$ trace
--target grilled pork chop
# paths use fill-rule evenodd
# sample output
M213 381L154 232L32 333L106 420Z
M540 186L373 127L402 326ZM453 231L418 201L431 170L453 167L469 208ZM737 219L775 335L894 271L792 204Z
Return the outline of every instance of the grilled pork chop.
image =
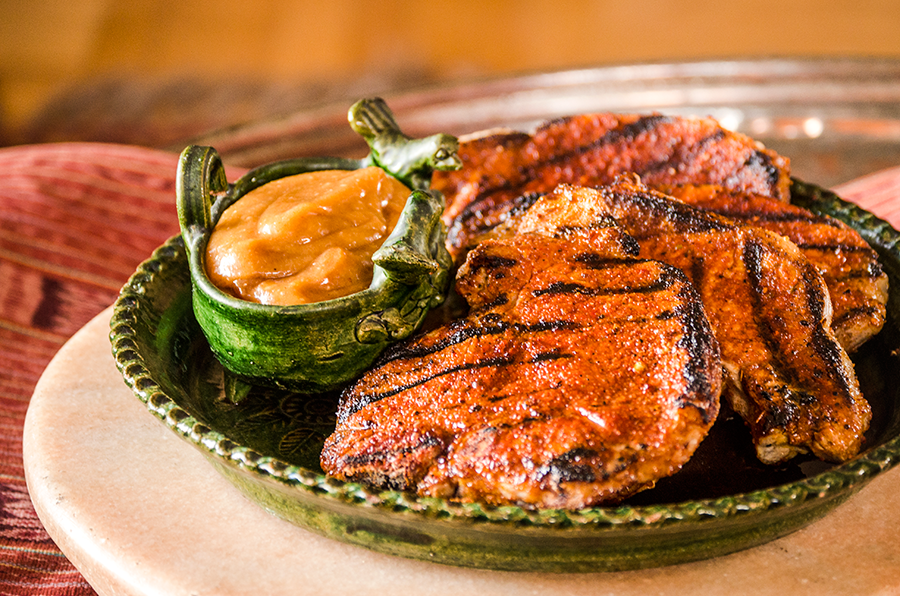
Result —
M888 291L888 277L881 267L877 254L857 232L839 220L823 215L817 215L805 209L766 197L749 193L728 191L716 185L680 185L665 189L666 193L697 208L715 213L783 235L797 245L811 263L818 269L828 288L833 310L832 328L839 342L848 352L852 352L881 330L885 320Z
M831 308L825 282L796 246L782 236L707 213L647 188L635 177L621 177L615 184L595 189L565 185L510 215L503 224L482 235L481 239L500 238L546 226L546 222L565 221L580 228L614 218L640 243L640 256L660 260L684 270L698 290L720 346L726 375L726 393L732 405L748 424L761 462L779 463L807 450L828 461L845 461L858 453L871 416L869 406L860 392L852 363L830 329Z
M448 198L444 218L449 228L448 247L459 263L465 255L458 249L467 245L472 228L496 225L520 197L526 197L532 192L547 192L560 183L593 186L611 183L621 173L636 173L651 187L682 184L716 184L731 190L750 192L787 201L790 187L789 161L746 136L726 130L713 120L654 115L626 115L605 113L583 115L551 121L538 128L532 135L518 132L500 132L462 141L458 150L463 167L453 172L436 172L431 184Z
M659 262L635 259L636 243L608 220L592 222L591 229L552 227L556 238L533 232L484 243L470 253L457 278L457 290L472 306L469 315L391 350L380 364L341 396L336 431L327 440L320 459L324 471L337 477L380 487L416 491L419 495L545 508L578 508L617 501L680 469L705 436L717 416L721 381L719 351L696 293L681 271Z

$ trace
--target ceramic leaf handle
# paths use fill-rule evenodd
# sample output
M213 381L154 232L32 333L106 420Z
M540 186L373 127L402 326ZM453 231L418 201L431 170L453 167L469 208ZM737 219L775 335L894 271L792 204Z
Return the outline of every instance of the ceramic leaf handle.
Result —
M424 191L413 191L408 200L408 208L404 210L393 231L385 240L381 247L373 254L372 261L384 270L391 279L412 285L417 283L423 277L434 273L442 266L438 259L437 250L446 250L443 246L435 247L431 245L434 228L441 225L440 217L443 210L443 202L438 194Z
M349 109L348 118L351 128L363 137L369 145L371 152L368 158L370 164L378 166L413 189L428 190L433 170L457 170L461 165L458 155L458 141L456 137L446 134L437 134L421 139L410 138L401 131L386 103L381 98L361 99Z
M226 191L228 186L223 164L216 150L211 147L191 145L182 152L178 163L176 195L178 218L186 244L190 247L193 243L193 239L201 236L213 226L211 211L215 196Z
M383 275L396 284L401 284L409 288L409 293L399 307L389 307L372 313L360 319L355 331L356 339L362 343L373 343L398 340L409 336L418 328L425 314L443 301L452 260L444 244L445 231L440 218L444 205L441 193L417 190L409 196L407 206L392 233L371 258L376 266L376 276Z

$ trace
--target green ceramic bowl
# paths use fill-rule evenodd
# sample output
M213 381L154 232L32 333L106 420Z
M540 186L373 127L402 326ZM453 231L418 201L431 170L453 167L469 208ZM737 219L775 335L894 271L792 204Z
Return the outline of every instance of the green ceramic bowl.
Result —
M853 356L864 393L872 405L874 414L865 452L850 462L834 467L802 457L780 469L766 468L755 459L748 434L739 419L721 418L683 471L618 506L590 508L578 511L542 510L463 504L340 482L323 474L317 460L324 440L334 429L335 395L327 393L314 395L255 386L239 404L223 399L225 378L193 316L188 259L180 236L170 240L136 271L116 302L111 324L112 353L126 381L152 414L205 455L220 472L257 504L293 523L325 536L391 554L447 564L494 569L566 572L594 572L652 567L709 558L763 543L793 531L826 514L874 478L900 461L900 384L896 383L897 351L900 346L900 235L889 224L821 189L798 181L794 183L793 202L836 217L856 228L879 253L891 284L886 328Z
M370 144L371 152L366 159L312 158L281 161L258 167L231 184L227 183L221 159L212 147L190 146L181 155L177 178L177 203L179 222L189 258L194 313L216 357L239 382L232 385L231 399L239 399L247 383L266 384L302 390L324 390L358 377L389 344L407 337L418 328L428 311L442 302L448 285L448 271L451 261L444 245L446 231L440 219L444 204L440 193L428 190L432 170L457 167L456 139L443 134L416 140L403 136L383 100L361 100L349 110L350 125ZM272 180L301 173L326 170L350 170L377 165L412 189L397 225L373 257L374 279L366 290L340 298L316 303L290 306L265 305L236 298L217 288L206 275L205 256L210 235L223 211L250 191Z

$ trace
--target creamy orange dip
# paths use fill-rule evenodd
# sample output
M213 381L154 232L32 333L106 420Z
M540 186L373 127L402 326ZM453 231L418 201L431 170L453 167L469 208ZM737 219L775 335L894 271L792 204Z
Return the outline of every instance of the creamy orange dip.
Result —
M371 257L395 226L410 193L408 188L375 166L353 171L333 170L300 174L269 182L249 192L224 211L210 238L206 258L207 275L217 287L239 298L267 304L287 305L311 303L342 297L365 289L370 285L373 273Z

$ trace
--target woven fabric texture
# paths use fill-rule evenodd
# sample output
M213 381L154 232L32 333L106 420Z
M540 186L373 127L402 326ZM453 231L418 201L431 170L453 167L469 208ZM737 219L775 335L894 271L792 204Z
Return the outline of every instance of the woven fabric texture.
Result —
M130 146L93 143L68 143L14 147L0 150L0 594L69 596L94 594L94 590L64 556L43 529L29 498L23 470L22 437L24 420L33 389L46 365L69 337L115 300L120 287L152 250L178 231L174 197L178 154ZM229 170L231 176L241 172Z

